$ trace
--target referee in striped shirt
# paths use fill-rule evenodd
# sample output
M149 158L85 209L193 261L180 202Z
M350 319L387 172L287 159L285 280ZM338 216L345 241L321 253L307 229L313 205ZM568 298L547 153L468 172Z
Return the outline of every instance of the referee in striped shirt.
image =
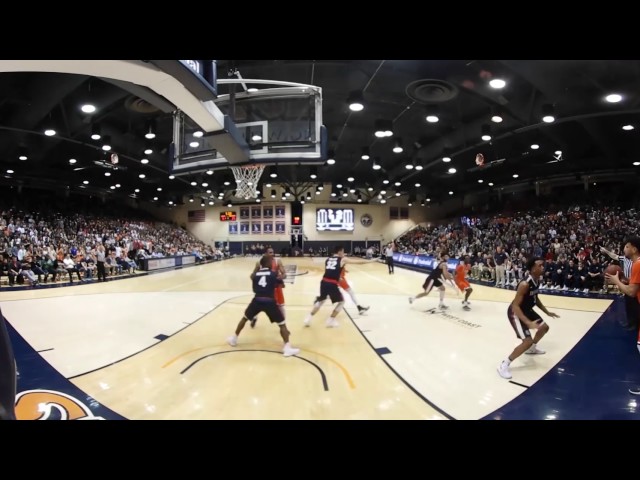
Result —
M634 329L638 328L639 308L639 304L635 297L630 297L625 294L625 306L627 321L625 328ZM618 261L622 267L624 276L627 280L630 278L632 265L632 261L623 255L618 255L600 246L600 251L608 256L613 260Z

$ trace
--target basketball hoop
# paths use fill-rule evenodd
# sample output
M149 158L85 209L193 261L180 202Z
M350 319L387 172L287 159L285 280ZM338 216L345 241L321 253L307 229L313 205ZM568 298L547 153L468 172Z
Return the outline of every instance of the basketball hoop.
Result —
M237 186L235 196L242 199L257 198L257 188L258 182L265 168L264 164L259 165L248 165L239 167L233 166L231 168L235 178Z
M291 227L290 229L290 233L291 235L295 235L298 239L299 237L299 236L303 234L303 228L298 226L294 227Z

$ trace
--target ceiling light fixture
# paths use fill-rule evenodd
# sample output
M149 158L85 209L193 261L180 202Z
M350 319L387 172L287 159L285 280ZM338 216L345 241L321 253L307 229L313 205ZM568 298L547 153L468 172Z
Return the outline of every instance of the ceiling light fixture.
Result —
M403 153L402 140L401 138L396 138L395 140L395 144L393 148L393 152L396 153Z
M91 128L91 139L94 140L99 140L101 137L101 130L99 125L95 124L93 124Z
M484 141L490 141L492 137L491 136L491 132L490 125L486 124L483 124L481 128L482 135L481 138Z
M364 108L364 99L362 91L355 91L350 93L348 99L349 109L354 112L361 112Z
M437 105L428 105L426 108L426 121L430 123L437 123L439 120L438 109Z
M153 139L156 137L155 130L155 125L153 121L152 121L147 124L147 126L145 136L145 138L149 139Z
M553 106L550 104L546 104L542 106L542 110L543 116L542 118L543 122L548 123L552 123L555 121L554 110Z

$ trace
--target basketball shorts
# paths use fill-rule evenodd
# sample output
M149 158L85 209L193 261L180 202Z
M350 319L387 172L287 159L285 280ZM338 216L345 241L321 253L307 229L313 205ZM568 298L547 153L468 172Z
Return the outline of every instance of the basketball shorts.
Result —
M528 337L528 339L532 337L531 333L527 325L522 322L517 316L513 310L511 306L509 306L508 311L508 315L509 321L516 334L518 338L523 340ZM532 311L525 311L524 314L532 321L539 325L543 324L543 320L535 311L531 310Z
M245 311L244 316L248 319L254 319L259 313L264 312L268 317L271 322L280 325L285 323L285 320L281 310L273 299L258 299L254 298Z
M329 282L321 281L320 288L320 294L315 301L322 301L328 297L331 299L332 303L336 303L344 301L342 293L340 292L338 284L331 283Z
M433 287L439 287L443 285L441 281L439 279L435 279L427 278L424 283L422 287L425 291L427 294L431 291Z

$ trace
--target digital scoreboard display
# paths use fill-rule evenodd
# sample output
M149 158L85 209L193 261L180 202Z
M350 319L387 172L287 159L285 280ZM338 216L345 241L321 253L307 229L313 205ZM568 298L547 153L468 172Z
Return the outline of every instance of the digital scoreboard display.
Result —
M316 210L316 227L317 231L354 231L355 224L354 219L354 210L349 208L321 208Z
M237 216L235 211L226 211L220 213L220 221L235 221L237 220Z

